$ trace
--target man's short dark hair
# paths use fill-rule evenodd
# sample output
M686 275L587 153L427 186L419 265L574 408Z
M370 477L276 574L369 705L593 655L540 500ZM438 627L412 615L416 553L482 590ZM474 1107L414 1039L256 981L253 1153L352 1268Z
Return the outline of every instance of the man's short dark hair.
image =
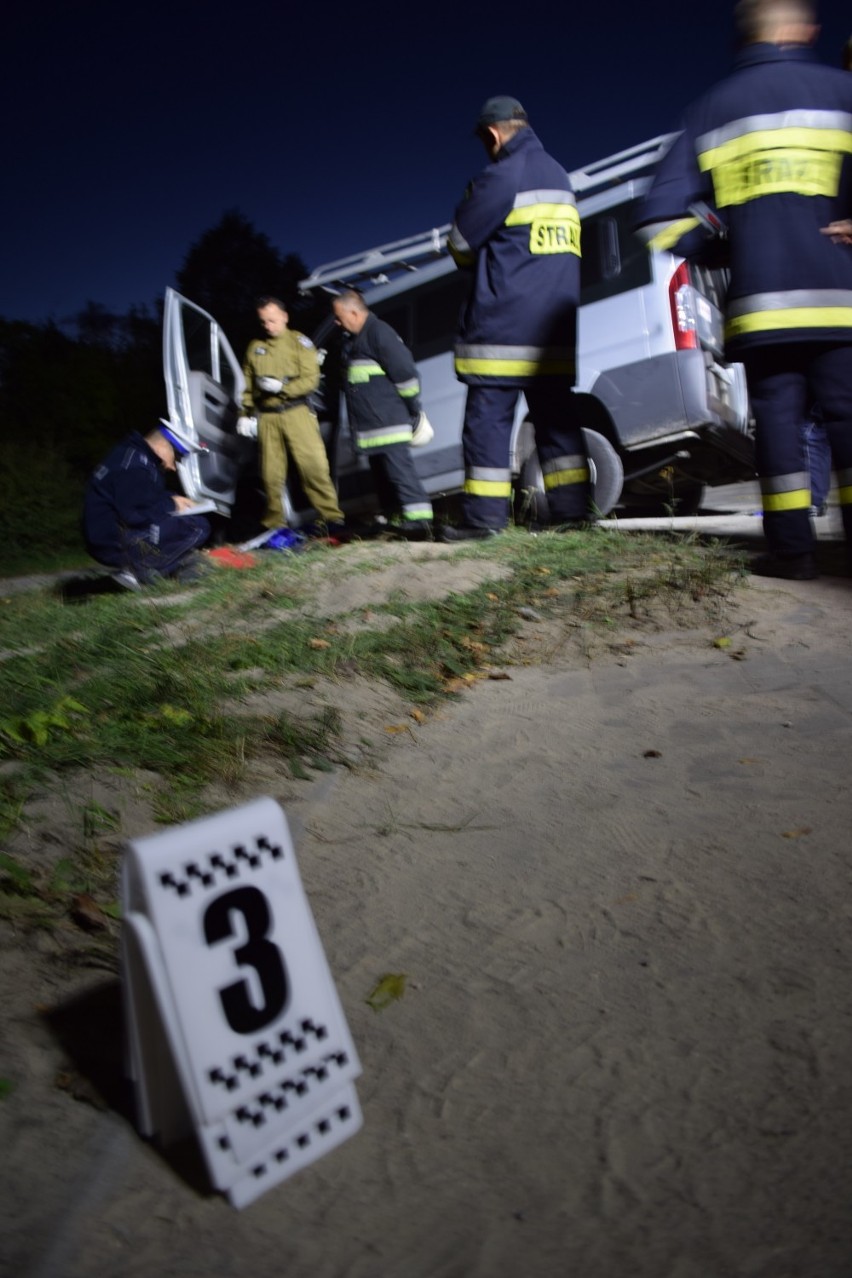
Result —
M269 296L265 295L257 298L256 303L256 309L260 310L269 305L275 305L284 312L288 313L289 309L286 303L276 296Z
M358 290L354 288L347 288L340 293L332 297L332 303L337 302L341 302L358 310L365 311L369 310L362 293Z

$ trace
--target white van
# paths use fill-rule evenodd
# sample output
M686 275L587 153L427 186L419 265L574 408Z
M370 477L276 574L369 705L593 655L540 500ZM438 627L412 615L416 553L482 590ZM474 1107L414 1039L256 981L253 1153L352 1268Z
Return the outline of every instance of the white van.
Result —
M724 360L722 301L725 273L698 268L669 253L649 252L632 230L640 198L649 186L654 166L673 138L668 134L570 174L582 221L581 301L579 319L577 392L583 407L596 506L600 514L638 505L689 513L698 507L705 485L726 484L754 476L754 459L744 369ZM425 488L432 497L457 493L464 483L461 441L465 388L454 376L452 348L469 281L446 251L447 226L317 267L300 287L304 294L331 295L346 287L360 288L373 311L393 326L413 352L420 374L423 404L434 428L434 439L414 454ZM238 502L238 476L256 470L255 444L236 435L237 406L244 385L239 363L212 316L167 289L164 342L168 410L176 424L209 447L180 463L181 480L190 497L213 500L221 514L230 515ZM367 461L352 448L340 394L327 392L320 420L344 511L359 515L373 507L372 484ZM543 489L531 422L520 396L511 450L518 519L538 515ZM295 490L288 494L293 526L314 517ZM333 346L338 335L330 317L313 337L321 352Z

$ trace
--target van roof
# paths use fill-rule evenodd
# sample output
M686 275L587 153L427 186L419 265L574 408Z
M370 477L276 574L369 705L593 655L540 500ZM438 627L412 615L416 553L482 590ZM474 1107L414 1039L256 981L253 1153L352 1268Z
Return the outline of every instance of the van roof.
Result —
M400 275L417 271L447 254L446 245L450 227L449 223L418 234L385 244L320 265L299 283L299 291L304 293L319 289L332 293L347 287L370 289L389 282ZM651 172L678 134L665 134L568 173L582 211L583 200L619 185L629 178Z

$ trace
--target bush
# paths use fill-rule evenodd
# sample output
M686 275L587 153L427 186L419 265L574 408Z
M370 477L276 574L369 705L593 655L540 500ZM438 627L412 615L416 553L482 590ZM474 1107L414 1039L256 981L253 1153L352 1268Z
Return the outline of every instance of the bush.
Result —
M0 572L8 574L64 562L82 561L86 555L80 526L85 479L51 448L26 443L8 442L4 448L3 468L0 474Z

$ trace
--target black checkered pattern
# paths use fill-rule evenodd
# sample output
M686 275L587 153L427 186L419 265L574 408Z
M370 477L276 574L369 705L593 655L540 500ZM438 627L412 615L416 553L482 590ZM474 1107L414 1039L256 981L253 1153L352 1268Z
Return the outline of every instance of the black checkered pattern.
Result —
M182 898L188 898L199 889L205 890L236 881L246 874L262 868L266 862L282 860L285 855L283 848L262 835L255 837L254 841L234 845L227 853L213 851L196 860L186 862L176 870L161 872L158 877L159 886Z
M267 1161L258 1163L251 1167L250 1175L259 1180L274 1170L274 1164L280 1165L288 1160L292 1149L302 1150L329 1135L352 1118L352 1112L348 1105L341 1105L317 1120L291 1139L287 1144L283 1144L270 1154Z
M252 1104L242 1105L234 1111L234 1116L240 1124L261 1128L277 1114L286 1110L290 1096L302 1097L309 1094L313 1085L326 1082L348 1063L346 1052L329 1053L318 1065L308 1067L292 1078L285 1080L258 1096Z
M207 1073L209 1081L220 1085L230 1092L236 1091L245 1083L262 1078L264 1074L286 1062L291 1055L305 1052L310 1036L317 1042L321 1042L328 1037L329 1031L325 1025L317 1025L313 1019L308 1018L301 1021L297 1032L281 1031L270 1039L256 1043L252 1052L244 1052L232 1058L227 1066L208 1068Z

